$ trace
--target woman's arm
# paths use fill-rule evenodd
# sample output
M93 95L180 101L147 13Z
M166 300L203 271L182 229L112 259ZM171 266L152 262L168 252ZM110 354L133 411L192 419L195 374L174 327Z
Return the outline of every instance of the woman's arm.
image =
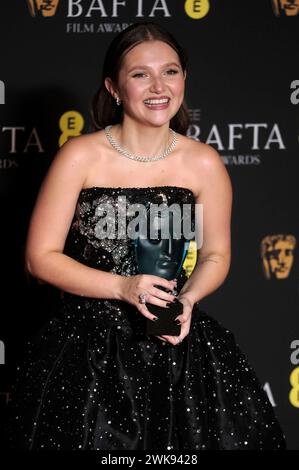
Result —
M60 149L53 161L40 189L30 221L25 250L25 259L26 267L31 275L62 290L76 295L98 298L120 299L121 294L121 288L124 282L124 277L85 266L63 253L64 245L73 217L78 197L88 172L88 154L90 150L89 136L80 136L69 141Z
M186 282L181 291L179 296L189 299L192 304L202 299L217 289L224 281L229 271L231 256L231 229L232 187L230 178L219 154L210 145L205 145L204 154L199 157L195 164L197 170L201 181L200 193L195 202L202 204L203 213L202 242L202 246L197 252L197 260L196 265L190 277Z

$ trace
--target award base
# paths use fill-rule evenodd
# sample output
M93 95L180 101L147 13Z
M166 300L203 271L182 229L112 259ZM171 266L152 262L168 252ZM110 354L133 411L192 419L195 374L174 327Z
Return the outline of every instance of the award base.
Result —
M178 315L183 312L183 304L177 300L174 304L173 302L169 308L162 307L149 303L145 303L149 311L159 319L155 321L146 319L146 331L148 335L154 335L158 336L162 335L179 336L181 332L181 325L177 325L174 321Z

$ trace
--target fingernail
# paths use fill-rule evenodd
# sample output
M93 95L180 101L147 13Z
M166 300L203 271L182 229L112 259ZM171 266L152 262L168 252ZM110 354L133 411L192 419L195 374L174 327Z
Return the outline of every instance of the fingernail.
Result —
M166 305L167 307L171 306L172 302L167 302Z
M157 321L158 319L158 317L156 317L151 320L153 321Z
M173 321L178 325L181 325L180 320L177 319Z

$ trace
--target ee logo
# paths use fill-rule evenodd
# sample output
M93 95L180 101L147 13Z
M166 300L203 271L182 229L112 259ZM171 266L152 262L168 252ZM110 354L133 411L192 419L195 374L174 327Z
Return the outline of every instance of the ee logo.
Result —
M68 111L62 115L59 121L59 127L62 132L59 139L59 146L61 147L69 138L80 135L82 130L84 126L84 120L82 116L79 112L75 111Z
M210 5L209 0L186 0L185 5L185 11L187 15L193 19L200 19L207 15L208 12L210 8Z

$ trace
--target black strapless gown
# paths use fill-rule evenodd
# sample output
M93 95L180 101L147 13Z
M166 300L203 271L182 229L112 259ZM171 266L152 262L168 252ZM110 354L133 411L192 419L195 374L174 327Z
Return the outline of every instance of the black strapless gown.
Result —
M132 305L122 301L81 297L64 292L53 318L29 346L28 358L19 375L19 383L12 397L11 412L13 416L12 447L18 449L79 450L150 450L167 452L173 450L208 450L285 449L284 437L270 403L255 374L237 345L231 332L201 310L198 303L194 305L190 333L179 346L173 346L145 333L145 319ZM74 217L63 252L90 267L127 276L138 274L131 239L101 240L95 236L95 226L98 220L96 208L107 201L117 209L118 196L126 196L127 203L141 203L147 205L156 200L160 193L166 196L169 204L194 203L194 197L190 189L174 186L159 186L146 188L105 188L97 187L81 190ZM177 281L179 292L187 279L186 273L183 269Z

